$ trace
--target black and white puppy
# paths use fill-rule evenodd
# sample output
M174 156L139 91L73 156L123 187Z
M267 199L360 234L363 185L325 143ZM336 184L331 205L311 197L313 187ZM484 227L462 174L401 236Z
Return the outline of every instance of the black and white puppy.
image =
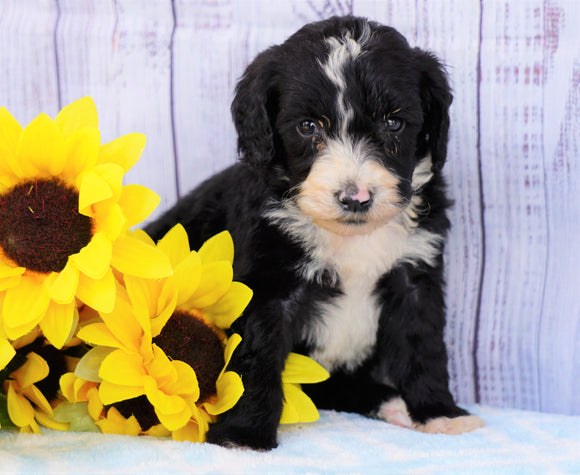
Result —
M254 289L254 298L233 329L244 337L229 366L243 377L245 392L237 406L220 417L207 434L210 442L263 449L274 448L283 399L281 375L288 352L297 351L310 355L332 373L327 382L305 388L318 407L357 412L428 432L460 433L482 426L482 421L456 406L448 389L447 357L443 337L445 317L442 252L449 223L445 212L449 204L441 172L446 156L451 94L442 66L431 54L411 47L397 30L358 18L344 16L306 25L282 44L266 50L251 63L238 85L232 107L242 161L204 182L146 230L157 240L179 221L188 231L192 248L199 247L207 238L225 229L231 231L236 247L234 277Z

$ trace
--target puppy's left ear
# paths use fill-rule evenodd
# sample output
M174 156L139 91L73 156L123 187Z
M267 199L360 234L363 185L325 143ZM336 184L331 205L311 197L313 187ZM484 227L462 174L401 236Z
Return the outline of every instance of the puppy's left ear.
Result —
M274 46L258 55L248 67L236 87L236 93L231 108L232 114L238 137L238 148L242 161L254 167L261 168L272 160L275 152L275 144L276 140L274 126L277 110L276 71L277 46Z
M436 57L431 54L416 48L415 53L422 69L420 85L420 92L423 111L423 127L418 137L417 152L420 159L430 152L434 170L441 170L446 159L449 125L449 108L452 101L452 96L445 69Z

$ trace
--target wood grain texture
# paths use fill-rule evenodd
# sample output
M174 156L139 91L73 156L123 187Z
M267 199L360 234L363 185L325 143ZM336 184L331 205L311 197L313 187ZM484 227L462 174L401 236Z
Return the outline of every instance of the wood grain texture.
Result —
M446 330L452 390L457 400L580 415L580 136L580 3L575 0L294 0L279 2L262 0L3 0L0 5L0 105L6 106L23 125L42 111L54 116L61 107L84 95L92 95L98 107L103 142L133 131L146 133L149 140L143 157L125 181L145 185L162 195L160 212L202 180L236 160L236 137L229 110L236 82L249 62L262 50L285 39L304 23L336 15L355 14L395 26L414 45L433 51L447 66L454 92L448 162L445 171L455 203L450 215L453 225L446 253L448 292L448 325Z
M54 35L58 13L57 4L52 0L37 1L32 4L18 0L7 0L0 3L0 65L1 71L0 104L6 107L21 123L27 123L42 111L54 116L59 110L59 88ZM34 15L30 14L33 6Z
M580 23L580 2L569 1L564 3L548 1L543 7L544 53L543 64L545 72L545 79L543 91L543 146L547 227L547 265L544 284L538 350L540 409L547 412L580 413L580 238L580 45L578 27Z

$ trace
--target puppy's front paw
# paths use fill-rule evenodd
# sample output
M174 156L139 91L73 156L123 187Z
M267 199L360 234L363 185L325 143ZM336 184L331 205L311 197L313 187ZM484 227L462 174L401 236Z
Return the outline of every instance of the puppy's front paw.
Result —
M250 449L261 451L267 451L277 447L276 434L269 434L263 430L253 428L241 427L234 427L224 424L217 424L209 428L207 435L207 442L222 446L227 448Z
M422 424L414 424L413 428L419 431L427 433L439 433L451 435L455 435L472 431L479 428L484 427L485 424L483 420L477 416L471 415L466 415L452 418L446 417L440 417L428 420L428 421Z
M385 421L401 427L412 428L414 424L410 416L406 405L402 398L396 397L381 404L377 415L381 419Z

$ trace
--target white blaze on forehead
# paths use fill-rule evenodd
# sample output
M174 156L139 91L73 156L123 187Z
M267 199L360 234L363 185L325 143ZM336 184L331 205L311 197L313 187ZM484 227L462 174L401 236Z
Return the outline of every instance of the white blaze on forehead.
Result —
M366 24L359 38L353 39L349 31L343 38L331 37L325 40L330 48L329 54L325 63L321 63L321 67L327 76L337 87L338 92L336 102L341 133L345 137L348 126L354 114L352 108L345 103L344 94L346 89L345 70L346 65L353 61L362 54L363 48L365 44L369 39L371 35L371 31L369 26Z

